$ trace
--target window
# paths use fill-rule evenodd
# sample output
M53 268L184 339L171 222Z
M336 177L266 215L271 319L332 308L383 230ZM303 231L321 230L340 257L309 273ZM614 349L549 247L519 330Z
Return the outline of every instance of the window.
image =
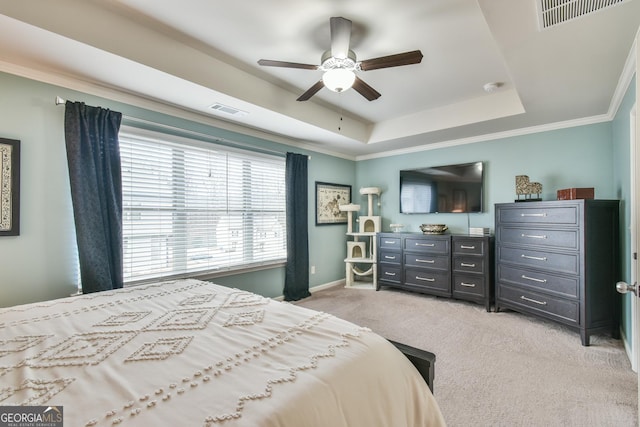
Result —
M119 136L122 166L123 204L123 236L124 280L128 282L168 276L182 276L253 267L283 262L286 257L285 212L285 160L282 158L169 135L121 131Z

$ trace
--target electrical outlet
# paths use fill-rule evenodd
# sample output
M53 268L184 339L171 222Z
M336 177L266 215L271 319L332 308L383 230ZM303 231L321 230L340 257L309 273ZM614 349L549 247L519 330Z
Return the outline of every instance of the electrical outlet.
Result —
M310 268L310 274L313 274L311 275L315 274L316 270L316 268L313 264Z

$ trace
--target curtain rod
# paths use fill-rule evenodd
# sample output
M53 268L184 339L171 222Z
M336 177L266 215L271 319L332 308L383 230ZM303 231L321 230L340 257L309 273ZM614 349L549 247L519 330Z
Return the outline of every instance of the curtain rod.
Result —
M222 138L213 136L203 133L176 127L156 122L129 116L123 116L123 119L130 121L158 126L187 133L196 136L204 137L208 139L212 139L216 142L222 142L233 145L255 149L265 152L282 156L286 154L276 150L264 149L248 144L229 140ZM66 103L66 100L59 96L56 96L55 101L55 105L62 105ZM309 154L308 158L310 161L311 157Z

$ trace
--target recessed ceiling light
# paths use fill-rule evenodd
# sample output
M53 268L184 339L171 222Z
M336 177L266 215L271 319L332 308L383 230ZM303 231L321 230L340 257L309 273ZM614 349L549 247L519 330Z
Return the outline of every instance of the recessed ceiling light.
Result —
M483 87L484 91L488 93L491 93L495 91L502 86L503 86L503 83L499 82L489 82L491 83L486 83Z

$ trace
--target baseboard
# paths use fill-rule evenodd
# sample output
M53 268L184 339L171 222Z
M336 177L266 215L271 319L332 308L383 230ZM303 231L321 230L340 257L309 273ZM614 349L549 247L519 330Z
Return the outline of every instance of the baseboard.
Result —
M309 288L310 293L312 294L319 291L337 286L344 286L346 282L346 280L345 279L341 279L336 281L323 284L312 287ZM271 298L278 301L282 301L284 300L284 296L283 295L276 297Z
M626 354L631 364L631 367L634 372L638 372L636 364L636 362L633 357L632 346L631 348L631 344L628 340L621 326L620 331L620 336L623 342Z
M337 286L344 286L346 282L345 278L337 281L327 283L320 285L315 286L310 288L309 290L312 294L315 292L330 288Z

